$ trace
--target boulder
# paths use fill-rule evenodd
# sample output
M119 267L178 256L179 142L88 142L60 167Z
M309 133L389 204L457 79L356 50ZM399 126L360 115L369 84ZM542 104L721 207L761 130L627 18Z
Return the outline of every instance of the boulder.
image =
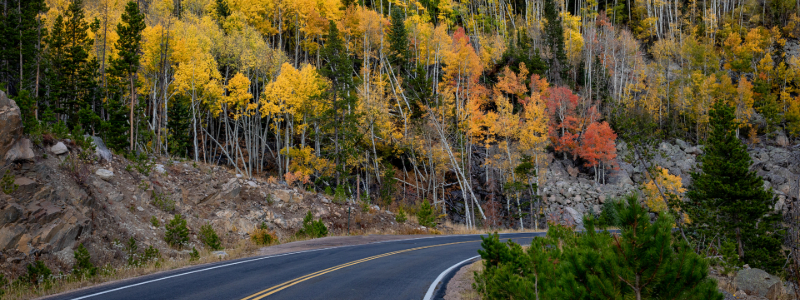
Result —
M745 269L738 271L734 279L734 282L738 289L742 290L749 295L755 295L763 297L766 297L771 287L776 284L782 285L781 279L777 276L774 276L760 269L754 268L749 269Z
M7 161L32 161L35 156L32 149L32 144L30 140L26 138L20 138L5 154L4 159Z
M10 203L3 208L0 212L0 228L4 227L7 224L13 223L19 219L22 215L23 211L22 207L15 203Z
M281 189L279 190L274 190L273 193L273 200L290 203L294 203L302 201L302 195L299 194L292 190L285 190Z
M98 169L95 173L97 176L106 181L109 181L114 175L113 171L112 171L105 169Z
M775 140L776 145L780 146L781 147L786 147L790 144L788 139L786 135L784 134L782 130L778 132L776 137Z
M160 174L165 174L166 172L164 165L160 164L156 164L154 168L155 171Z
M58 143L50 148L50 151L52 154L59 155L67 153L69 151L65 144L62 142L58 142Z
M98 157L102 160L106 161L107 162L111 162L113 157L111 152L104 143L102 139L99 137L95 136L91 136L92 140L93 145L94 144L95 148L95 152Z
M22 135L23 131L20 109L14 101L8 98L4 92L0 90L0 157L5 157L7 153L14 145Z
M680 139L676 139L675 143L679 146L681 150L684 150L690 147L686 142Z
M222 185L221 189L220 196L223 199L230 199L234 198L238 196L241 190L241 186L234 177L228 182Z
M17 243L22 235L26 231L24 226L20 224L16 224L11 226L6 226L0 229L0 250L10 250L15 248Z
M219 259L220 259L224 258L228 256L227 252L220 250L222 251L214 251L211 253Z
M14 184L15 184L21 187L22 186L24 186L33 184L37 183L35 181L29 178L25 177L19 177L14 180Z
M566 207L566 210L570 215L575 223L576 227L576 229L580 230L584 229L583 225L582 214L581 214L575 209L571 207Z

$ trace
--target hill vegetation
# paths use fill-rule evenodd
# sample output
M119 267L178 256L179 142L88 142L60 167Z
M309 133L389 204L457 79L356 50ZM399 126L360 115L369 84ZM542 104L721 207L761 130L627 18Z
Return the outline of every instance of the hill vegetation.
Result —
M445 0L5 0L0 18L0 85L21 107L25 130L37 144L50 133L100 135L114 151L134 157L144 154L176 156L200 162L227 165L246 178L264 177L306 190L335 194L337 199L358 198L388 207L399 201L430 204L434 221L439 214L460 216L468 228L484 226L500 214L504 225L524 228L546 224L541 189L548 163L560 158L597 183L605 183L611 171L618 169L617 138L627 141L637 166L647 170L646 201L652 210L668 210L677 222L683 240L701 250L703 242L735 242L739 258L777 270L779 249L766 254L750 249L779 247L782 231L752 224L779 224L778 216L768 215L775 200L749 168L743 143L756 144L769 140L785 146L800 134L800 27L800 3L785 0L737 1L655 0L651 1ZM709 146L691 188L675 184L682 179L645 162L658 141L678 138ZM713 238L707 226L724 227L724 234ZM738 179L722 177L730 170L746 177ZM476 184L486 188L487 194L476 193Z

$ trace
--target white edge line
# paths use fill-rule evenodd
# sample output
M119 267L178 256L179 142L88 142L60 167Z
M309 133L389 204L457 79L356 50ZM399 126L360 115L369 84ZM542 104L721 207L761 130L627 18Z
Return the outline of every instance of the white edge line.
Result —
M350 247L373 244L414 240L449 237L475 235L484 235L482 234L466 234L464 235L459 235L437 236L417 238L397 240L382 241L358 245L350 245L333 247L316 249L280 254L235 262L182 273L158 278L138 283L128 285L87 295L70 299L77 300L85 299L113 292L133 287L178 277L224 267L271 258L310 252L314 252L339 248ZM453 266L440 275L434 283L440 280ZM511 234L526 234L524 233L508 233ZM432 289L427 292L432 294ZM428 299L427 294L425 299ZM474 257L469 259L474 259Z
M447 274L457 267L463 264L476 258L480 257L480 255L477 255L457 263L444 271L433 281L423 299L424 300L429 300L433 299L433 294L437 286Z

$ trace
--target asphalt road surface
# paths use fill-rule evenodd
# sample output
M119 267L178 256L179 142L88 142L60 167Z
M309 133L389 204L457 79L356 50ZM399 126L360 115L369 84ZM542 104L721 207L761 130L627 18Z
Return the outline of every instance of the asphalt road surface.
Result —
M423 299L427 293L435 299L444 295L444 287L456 270L443 274L445 270L478 255L477 251L480 247L480 238L477 234L423 238L415 238L353 246L347 246L241 259L202 265L140 277L60 295L52 299L251 299ZM545 233L520 233L516 234L500 234L501 240L509 238L520 244L529 244L531 239ZM428 293L429 288L438 277L437 287Z

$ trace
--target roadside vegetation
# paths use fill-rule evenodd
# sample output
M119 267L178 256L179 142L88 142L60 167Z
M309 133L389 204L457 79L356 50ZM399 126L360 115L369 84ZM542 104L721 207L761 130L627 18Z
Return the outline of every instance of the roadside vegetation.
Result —
M546 238L534 239L527 250L512 242L500 243L497 233L484 238L479 252L484 262L484 271L475 273L475 286L484 299L722 299L715 281L708 276L709 265L718 265L726 275L746 264L785 276L783 268L789 262L786 251L781 247L786 230L781 224L781 216L772 210L775 200L772 190L763 189L763 180L748 168L752 164L745 145L736 137L734 108L718 103L710 113L711 130L706 151L700 158L702 165L700 171L692 174L693 181L687 192L687 199L683 202L673 195L660 194L666 209L652 219L646 207L636 194L606 202L599 217L588 215L584 217L585 231L576 231L574 227L550 224ZM620 229L619 235L605 231L611 227Z
M640 205L636 196L629 196L619 212L621 233L617 235L604 230L598 232L597 221L590 217L585 221L586 231L576 232L571 228L559 225L550 226L547 237L533 240L527 251L514 242L501 243L496 233L482 238L482 248L479 252L484 262L484 271L475 275L476 287L484 299L702 299L723 299L714 281L708 277L708 261L694 252L687 243L676 238L672 233L675 219L665 212L660 214L655 222L651 223L647 209Z

